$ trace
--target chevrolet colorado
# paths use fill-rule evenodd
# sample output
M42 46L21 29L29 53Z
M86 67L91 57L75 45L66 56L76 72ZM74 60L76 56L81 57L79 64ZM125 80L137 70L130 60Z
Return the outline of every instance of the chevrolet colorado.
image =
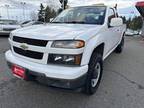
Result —
M25 80L32 80L38 77L44 77L46 82L51 86L64 88L71 89L82 88L85 93L90 95L95 93L100 83L102 77L103 69L103 61L114 51L117 53L121 53L123 49L124 43L124 38L126 27L123 23L123 19L119 18L115 9L104 5L94 5L90 6L84 6L69 8L64 11L54 19L51 23L31 26L30 27L26 27L16 30L11 33L9 38L9 42L11 46L10 50L5 53L5 56L9 66L12 70L13 75L17 77L21 78Z

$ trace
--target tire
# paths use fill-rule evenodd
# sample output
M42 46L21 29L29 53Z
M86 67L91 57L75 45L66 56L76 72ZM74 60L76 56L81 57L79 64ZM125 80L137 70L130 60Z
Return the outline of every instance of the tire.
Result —
M97 53L98 52L94 52L91 57L89 65L89 69L87 75L87 77L83 92L86 94L91 95L93 95L97 90L99 86L101 80L103 69L103 64L102 55Z
M119 44L115 50L116 53L122 53L124 46L124 37L123 37L120 44Z

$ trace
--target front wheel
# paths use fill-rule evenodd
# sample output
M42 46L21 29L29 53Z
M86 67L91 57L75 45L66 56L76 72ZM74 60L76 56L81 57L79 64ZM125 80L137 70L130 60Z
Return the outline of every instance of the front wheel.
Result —
M115 50L116 53L122 53L124 46L124 37L123 37L120 44L119 44Z
M103 68L103 63L101 54L95 53L93 53L93 54L90 61L89 66L89 68L87 76L86 83L84 89L84 93L89 95L93 95L96 91L97 90L101 80Z

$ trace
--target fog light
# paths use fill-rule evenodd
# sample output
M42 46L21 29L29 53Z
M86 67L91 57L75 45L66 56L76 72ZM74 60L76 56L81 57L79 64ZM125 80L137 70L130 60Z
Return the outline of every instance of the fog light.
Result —
M83 55L79 54L81 55L62 55L54 54L50 54L49 56L48 63L57 64L71 65L80 65L81 61L81 56Z

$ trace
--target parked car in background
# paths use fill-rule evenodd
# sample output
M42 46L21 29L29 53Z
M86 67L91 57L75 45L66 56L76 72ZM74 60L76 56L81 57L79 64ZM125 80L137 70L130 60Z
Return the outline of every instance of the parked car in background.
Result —
M20 26L17 21L13 20L1 19L0 20L0 35L9 35L11 31L15 30L16 29L20 28Z
M37 21L26 21L21 23L21 27L25 27L34 25L43 24L45 22Z
M134 31L130 29L127 29L125 35L128 36L136 36L141 34L141 31Z
M132 30L128 29L127 28L125 35L128 36L134 36L134 34Z

